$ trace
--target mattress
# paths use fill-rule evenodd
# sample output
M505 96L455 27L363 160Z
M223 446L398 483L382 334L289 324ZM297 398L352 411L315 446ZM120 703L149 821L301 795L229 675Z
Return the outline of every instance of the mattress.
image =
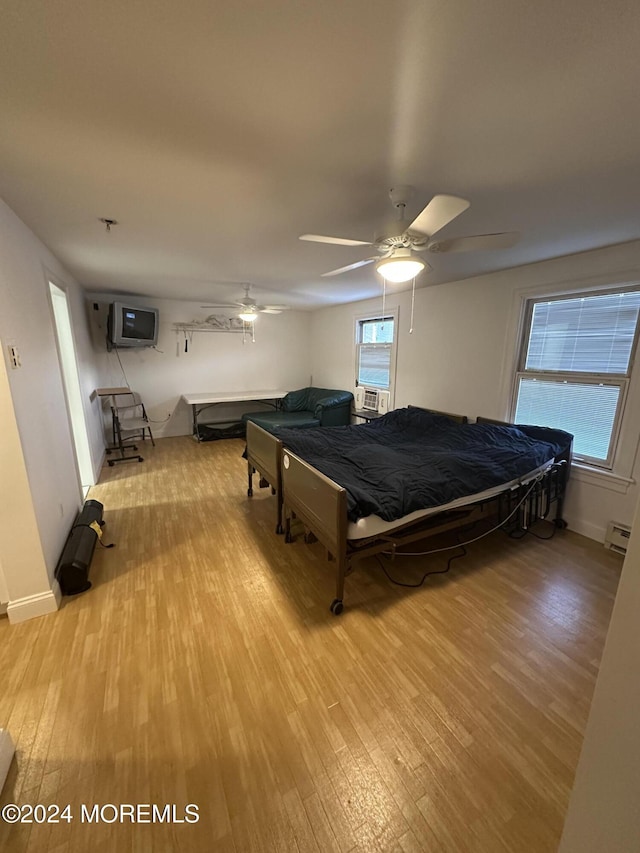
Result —
M359 519L355 522L349 522L347 529L347 540L361 540L392 533L405 525L413 523L435 514L488 500L506 491L531 482L543 474L550 468L552 463L547 462L522 477L515 479L503 484L492 487L472 495L458 498L442 505L414 511L403 517L392 521L386 521L378 516L373 514Z
M571 444L572 435L562 431L524 425L502 426L483 424L458 424L446 417L410 407L391 412L369 424L300 430L286 429L276 431L285 449L291 451L346 490L348 519L356 526L360 520L375 516L396 526L398 522L424 510L438 511L458 501L469 503L478 495L495 494L547 464Z

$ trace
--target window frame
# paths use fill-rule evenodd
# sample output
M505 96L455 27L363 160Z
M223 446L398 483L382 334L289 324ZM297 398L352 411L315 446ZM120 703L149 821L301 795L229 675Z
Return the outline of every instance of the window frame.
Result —
M537 303L551 302L582 298L587 299L600 296L626 292L640 292L640 282L631 284L617 285L585 290L569 290L560 292L523 295L523 317L519 335L519 342L509 410L509 419L513 422L517 408L520 379L525 378L581 384L611 385L620 389L620 393L612 426L608 452L606 460L599 459L582 454L574 454L574 460L580 464L605 472L612 472L618 455L625 411L640 335L640 313L637 320L626 374L556 370L532 370L525 367L533 319L534 307Z
M397 354L398 324L398 306L390 308L385 308L385 312L369 312L354 317L354 387L370 387L389 392L390 398L390 408L394 406ZM390 346L389 375L389 386L386 387L372 383L360 385L359 380L360 348L362 344L360 337L360 332L362 324L369 322L383 321L393 319L394 327L393 340L391 344L381 344L381 346Z

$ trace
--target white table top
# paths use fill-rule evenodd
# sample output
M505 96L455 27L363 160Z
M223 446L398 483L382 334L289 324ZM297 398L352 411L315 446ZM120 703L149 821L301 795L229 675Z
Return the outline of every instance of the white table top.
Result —
M201 405L213 403L236 402L256 401L281 399L288 393L288 390L257 390L259 391L227 392L190 393L182 395L182 399L189 405Z

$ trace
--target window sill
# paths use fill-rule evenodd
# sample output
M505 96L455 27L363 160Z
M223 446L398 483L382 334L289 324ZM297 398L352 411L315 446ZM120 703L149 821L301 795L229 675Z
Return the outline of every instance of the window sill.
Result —
M631 486L636 482L633 478L623 477L612 472L599 469L577 462L573 461L571 467L571 472L570 477L585 483L614 491L622 494L626 494Z

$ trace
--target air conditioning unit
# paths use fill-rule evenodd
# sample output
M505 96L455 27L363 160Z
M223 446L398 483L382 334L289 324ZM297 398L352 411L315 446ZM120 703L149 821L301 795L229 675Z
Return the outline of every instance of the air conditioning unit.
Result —
M608 525L604 543L605 547L618 553L622 554L626 554L631 528L626 525L610 522Z
M384 414L389 411L390 393L391 392L362 386L358 386L355 392L355 403L356 409Z

